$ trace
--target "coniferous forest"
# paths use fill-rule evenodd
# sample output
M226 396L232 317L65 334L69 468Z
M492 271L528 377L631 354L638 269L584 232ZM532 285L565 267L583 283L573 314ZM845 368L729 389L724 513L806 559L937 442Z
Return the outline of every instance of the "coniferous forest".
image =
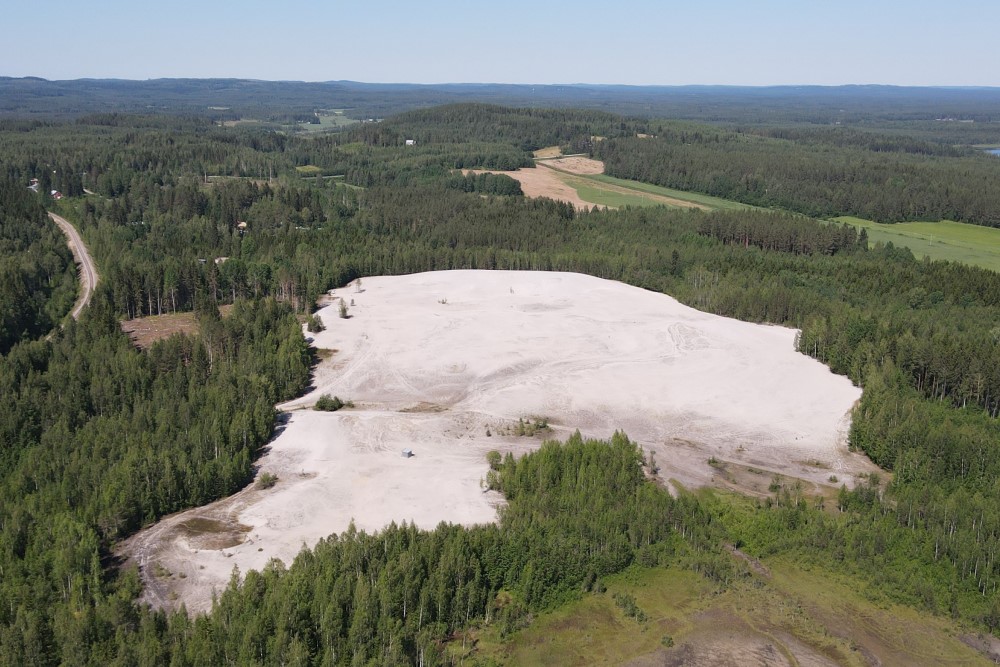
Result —
M331 134L301 136L253 126L222 127L207 116L103 114L0 122L0 400L0 665L440 664L448 661L444 642L469 625L492 625L508 637L538 612L601 589L602 578L634 565L690 568L722 588L747 573L722 547L737 542L757 557L788 553L863 578L896 600L984 631L1000 630L1000 274L955 263L917 261L906 248L870 244L863 232L807 217L847 213L891 220L949 218L985 225L1000 225L999 161L931 134L924 124L892 130L710 125L579 111L466 104L412 111ZM622 433L603 443L574 437L518 459L493 460L488 481L508 499L497 525L471 528L443 524L431 532L394 524L374 536L355 531L329 537L291 562L235 577L210 614L196 617L140 607L138 575L114 561L115 544L157 518L231 494L252 480L254 460L275 429L275 403L303 392L312 360L299 326L321 293L362 276L455 268L577 271L666 293L708 313L799 327L798 348L865 389L851 426L850 443L892 475L840 493L836 508L818 508L799 495L784 493L767 503L732 503L691 493L669 494L646 477L643 452ZM604 159L609 174L732 198L768 208L708 213L662 207L580 211L558 201L526 199L510 177L461 176L460 169L532 168L531 151L551 144ZM101 271L101 285L79 322L67 318L76 287L71 255L44 210L57 211L78 226ZM195 312L200 329L138 350L120 329L120 319L177 312Z

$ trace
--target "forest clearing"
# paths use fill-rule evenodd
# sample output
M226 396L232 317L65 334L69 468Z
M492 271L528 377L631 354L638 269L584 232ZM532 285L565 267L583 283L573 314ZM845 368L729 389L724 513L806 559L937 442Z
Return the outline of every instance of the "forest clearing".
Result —
M300 549L351 526L373 533L392 522L410 522L429 530L442 520L467 525L494 522L501 495L483 488L489 450L518 455L538 447L544 437L566 437L578 428L585 437L608 437L620 429L656 456L661 482L673 481L685 488L741 486L724 465L751 466L766 484L775 473L798 478L814 493L823 493L831 474L852 487L857 476L878 470L865 457L846 451L848 413L861 391L816 361L794 351L793 329L746 323L696 311L665 295L579 274L541 272L445 271L404 276L364 278L362 287L348 286L334 292L348 304L349 318L338 318L339 301L318 311L327 329L314 335L317 348L331 350L315 371L312 391L280 406L288 418L257 464L260 471L278 478L273 488L250 487L232 497L167 518L128 541L125 551L142 566L147 600L157 606L185 603L189 611L208 611L213 589L222 592L235 565L241 572L263 568L272 557L290 564ZM193 518L216 521L229 540L224 548L214 548L185 529ZM354 401L355 408L332 413L307 410L325 393ZM525 421L539 426L534 437L523 436ZM404 447L414 450L412 459L399 456Z
M174 312L122 320L121 327L135 345L142 349L147 349L157 341L164 340L176 334L182 333L191 336L199 335L199 328L197 318L193 312ZM232 311L232 305L221 305L218 311L223 318Z

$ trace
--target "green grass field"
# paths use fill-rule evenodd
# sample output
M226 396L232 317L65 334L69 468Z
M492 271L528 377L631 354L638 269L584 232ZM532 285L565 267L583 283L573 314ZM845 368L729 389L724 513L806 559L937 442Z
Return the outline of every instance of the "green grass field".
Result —
M867 230L871 244L881 242L909 248L917 258L928 257L933 260L955 261L1000 272L1000 229L960 223L952 221L881 224L854 217L844 216L832 219L837 222L845 222ZM747 204L696 193L682 191L603 175L577 175L557 170L561 179L576 190L582 200L596 204L614 207L672 205L657 197L663 197L692 203L713 210L743 210L756 208Z
M633 206L665 206L673 208L689 208L682 203L692 204L700 208L712 210L734 210L755 208L746 204L702 194L666 188L660 186L603 175L588 175L574 174L554 167L560 179L575 190L581 199L592 204L614 207Z
M612 191L593 181L592 177L578 176L560 173L560 179L575 190L582 200L598 205L607 206L618 208L625 206L647 206L668 205L644 195L640 192L628 193Z
M1000 272L1000 229L949 221L931 222L910 222L890 224L881 224L858 218L845 216L833 219L838 222L845 222L867 230L870 244L881 242L908 247L918 259L926 256L933 260L946 260L960 262Z
M346 116L343 109L318 110L319 124L307 123L298 123L296 127L299 131L307 133L316 133L332 131L360 122Z
M600 183L629 188L640 193L645 193L672 198L701 205L714 210L743 210L756 208L747 204L703 194L672 189L636 181L627 180L600 174L601 175L585 176L583 178Z

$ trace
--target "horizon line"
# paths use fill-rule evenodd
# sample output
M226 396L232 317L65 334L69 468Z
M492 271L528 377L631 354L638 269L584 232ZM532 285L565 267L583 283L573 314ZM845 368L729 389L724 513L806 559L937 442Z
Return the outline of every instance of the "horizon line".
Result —
M267 79L233 76L174 76L152 77L144 79L94 76L63 79L51 79L34 75L17 76L0 74L0 80L26 80L50 83L67 83L91 81L106 82L144 83L162 81L243 81L259 83L280 83L313 85L344 84L387 86L500 86L523 87L591 87L614 88L749 88L756 89L779 88L898 88L902 89L999 90L1000 85L946 84L843 83L834 84L814 83L741 84L733 83L695 83L673 84L646 83L642 84L625 83L573 82L543 83L533 82L495 82L473 81L419 82L395 81L365 81L350 79L309 80L293 79Z

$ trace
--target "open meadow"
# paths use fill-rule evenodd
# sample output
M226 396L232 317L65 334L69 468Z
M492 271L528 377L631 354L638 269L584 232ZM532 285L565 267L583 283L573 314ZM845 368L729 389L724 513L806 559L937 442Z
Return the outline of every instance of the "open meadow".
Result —
M888 243L909 248L917 258L928 257L932 260L956 261L1000 272L1000 229L945 220L937 222L903 222L891 224L881 224L855 217L844 216L833 219L867 230L870 244Z

